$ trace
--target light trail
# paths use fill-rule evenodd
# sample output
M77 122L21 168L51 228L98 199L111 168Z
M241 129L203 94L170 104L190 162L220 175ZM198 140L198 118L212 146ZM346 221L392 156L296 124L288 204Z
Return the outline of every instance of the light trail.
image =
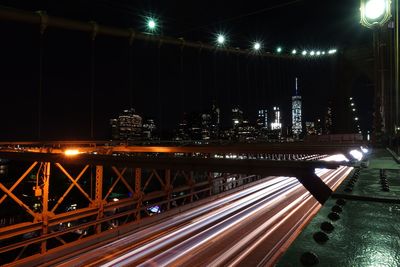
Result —
M271 252L276 250L281 241L294 226L290 226L288 230L282 230L285 225L299 225L297 217L305 219L310 212L321 206L316 201L294 177L267 177L266 181L221 198L214 201L163 220L104 246L99 247L62 262L58 266L133 266L182 266L205 265L212 266L229 264L233 266L251 262L252 258L257 260L257 250L263 247L264 253L258 260L265 263L269 261L271 257L270 253L266 253L265 242L282 231L281 238L269 248ZM353 168L345 167L340 167L334 170L319 169L315 172L330 188L335 189Z

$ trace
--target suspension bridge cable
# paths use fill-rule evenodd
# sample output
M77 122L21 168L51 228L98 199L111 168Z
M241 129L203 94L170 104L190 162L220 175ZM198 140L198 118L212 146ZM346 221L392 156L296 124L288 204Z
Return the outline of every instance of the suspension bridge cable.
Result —
M181 32L177 33L177 35L190 32L204 28L218 24L229 22L241 19L245 17L247 17L260 14L276 9L288 6L295 4L299 2L303 2L305 0L293 0L295 1L291 1L279 4L269 7L267 7L263 9L259 9L255 11L250 12L241 14L236 16L220 20L203 25L192 28Z
M198 75L199 80L199 84L200 102L200 110L203 111L203 102L202 97L203 99L203 94L202 89L203 91L202 76L202 56L201 54L202 50L200 47L198 54L198 70L199 77Z
M39 41L39 74L38 95L38 115L37 119L38 125L38 129L37 136L38 134L38 139L41 139L42 119L42 110L43 80L43 71L44 51L44 40L43 42L44 36L44 32L42 31L40 32Z

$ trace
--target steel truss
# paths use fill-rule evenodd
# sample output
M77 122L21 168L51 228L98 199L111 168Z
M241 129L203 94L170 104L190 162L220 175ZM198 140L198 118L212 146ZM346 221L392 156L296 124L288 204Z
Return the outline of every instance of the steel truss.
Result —
M159 207L162 212L184 205L208 196L214 195L260 178L260 175L246 175L232 174L227 172L195 171L131 167L93 165L79 165L79 172L76 165L64 164L53 162L41 162L35 161L27 167L20 177L9 187L0 181L0 189L4 194L0 199L0 208L5 209L9 203L4 200L9 199L22 208L26 214L27 220L0 228L0 257L13 261L29 256L39 257L51 250L72 242L78 244L85 241L86 237L92 236L125 224L139 224L142 218L154 215L150 207ZM32 174L38 178L38 186L34 188L32 193L40 202L40 210L34 210L32 206L15 193L16 188L20 187ZM74 197L80 196L83 200L84 205L78 207L74 210L67 211L61 208L74 190ZM65 187L62 193L57 198L52 191L58 187ZM124 197L118 199L111 197L117 191L126 193ZM94 178L93 189L83 183L88 182L89 178ZM111 176L116 178L109 182Z

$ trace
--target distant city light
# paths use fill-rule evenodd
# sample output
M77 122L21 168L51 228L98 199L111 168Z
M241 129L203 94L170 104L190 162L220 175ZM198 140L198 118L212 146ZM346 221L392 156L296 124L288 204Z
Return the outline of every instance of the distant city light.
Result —
M311 51L310 54L312 56L316 55L315 54L315 51Z
M359 120L358 117L355 117L354 120L357 121Z
M317 56L320 56L321 54L320 50L319 52L318 50L316 53Z
M282 51L282 47L277 47L276 51L277 53L281 53Z
M353 100L353 98L351 97L349 97L349 100Z
M68 149L64 151L65 156L74 156L79 154L80 153L78 149Z
M225 43L226 39L224 35L222 34L218 34L217 37L217 42L219 45L223 45Z
M258 51L259 49L260 51L261 46L260 42L255 42L253 46L254 50Z
M307 51L305 50L303 50L302 53L303 56L307 55Z
M356 111L355 107L354 109L353 107L352 111Z
M365 16L369 19L376 19L384 15L386 6L386 4L385 0L370 0L366 2L365 7Z
M293 55L297 54L297 50L295 49L294 49L292 50L292 54L295 54Z
M328 51L328 54L334 54L338 51L336 49L332 49Z
M327 53L324 51L322 51L322 55L325 55Z

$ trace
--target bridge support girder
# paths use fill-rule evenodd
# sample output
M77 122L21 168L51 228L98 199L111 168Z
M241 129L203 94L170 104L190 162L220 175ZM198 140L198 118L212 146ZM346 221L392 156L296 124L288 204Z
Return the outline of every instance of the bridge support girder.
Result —
M298 180L314 197L320 204L324 204L328 198L329 198L332 193L332 190L324 183L320 177L315 174L315 170L313 169L298 169L300 170L296 170L296 174L295 175Z

